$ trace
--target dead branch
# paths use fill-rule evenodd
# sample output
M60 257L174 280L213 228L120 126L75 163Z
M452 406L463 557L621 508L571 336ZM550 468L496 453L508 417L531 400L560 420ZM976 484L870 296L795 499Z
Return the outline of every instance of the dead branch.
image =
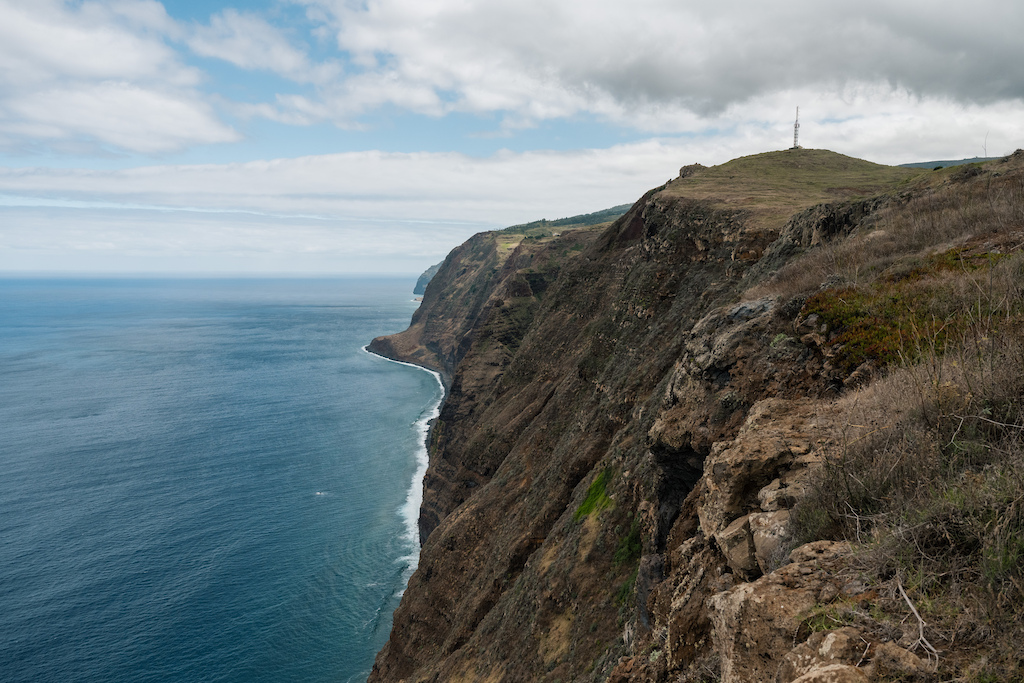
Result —
M918 611L911 601L903 586L901 576L897 575L897 586L903 598L917 620L919 628L919 639L908 649L912 651L921 645L926 651L930 662L933 656L937 665L939 658L938 652L925 637L924 630L926 623L920 615Z

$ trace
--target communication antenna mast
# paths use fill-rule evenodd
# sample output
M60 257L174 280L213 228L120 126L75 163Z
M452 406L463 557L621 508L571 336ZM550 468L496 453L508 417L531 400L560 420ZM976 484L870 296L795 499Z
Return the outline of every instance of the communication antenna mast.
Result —
M798 138L798 134L800 126L799 121L799 108L797 105L796 112L796 119L794 125L794 142L793 149L799 149Z

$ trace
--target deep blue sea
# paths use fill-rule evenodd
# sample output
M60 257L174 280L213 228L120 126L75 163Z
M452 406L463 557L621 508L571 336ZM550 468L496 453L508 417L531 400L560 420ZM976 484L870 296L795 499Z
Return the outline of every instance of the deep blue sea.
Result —
M438 379L423 370L383 360L362 350L372 337L405 329L413 312L412 281L380 279L108 279L0 279L0 681L12 682L221 681L363 681L390 631L391 616L416 561L415 526L423 467L425 426L442 394Z

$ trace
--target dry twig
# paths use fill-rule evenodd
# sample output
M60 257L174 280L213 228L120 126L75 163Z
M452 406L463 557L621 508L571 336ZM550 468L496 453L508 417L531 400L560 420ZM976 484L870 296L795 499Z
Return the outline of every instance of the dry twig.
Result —
M925 649L930 662L933 656L937 665L939 657L938 652L925 637L924 630L926 623L920 615L918 611L911 601L903 586L901 578L897 574L897 586L903 598L917 620L919 629L919 638L909 649L912 651L920 645Z

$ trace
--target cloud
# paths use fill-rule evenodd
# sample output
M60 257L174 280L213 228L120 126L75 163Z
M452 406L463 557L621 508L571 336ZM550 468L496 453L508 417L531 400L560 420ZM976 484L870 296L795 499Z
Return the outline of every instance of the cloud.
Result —
M343 0L303 0L315 16L328 18L339 48L364 70L362 78L346 80L343 116L388 101L432 116L447 111L504 112L521 121L566 117L582 112L596 113L621 125L635 127L638 120L663 132L683 131L692 115L711 119L756 98L795 88L840 91L852 83L880 84L921 97L982 104L1024 98L1024 71L1012 67L1024 59L1024 44L1016 31L1024 22L1024 6L1012 0L986 0L976 3L862 0L836 2L737 0L701 4L664 0L565 0L556 4L543 0L489 1L479 0L368 0L359 4ZM435 95L401 99L408 91Z
M297 218L279 219L248 215L197 215L193 213L126 210L0 206L0 272L49 272L280 273L327 274L352 273L417 273L443 258L452 245L461 242L474 231L464 226L435 225L429 233L411 224L313 220Z
M497 122L491 135L513 134L549 121L583 119L650 134L699 136L786 119L795 104L851 102L861 109L845 116L885 116L893 123L908 96L927 117L945 111L948 105L986 108L996 129L1008 128L1003 105L1024 101L1024 71L1012 67L1024 59L1024 46L1015 29L1024 24L1024 5L1013 0L980 0L975 3L864 0L835 2L736 0L699 4L665 0L566 0L556 3L543 0L292 0L306 8L305 22L287 14L220 9L205 23L177 23L156 0L41 0L31 3L0 0L0 148L107 150L156 154L240 139L214 106L243 118L262 117L288 126L329 121L348 130L373 127L380 112L440 117L463 112ZM186 48L196 55L226 61L243 70L276 74L290 83L248 102L231 102L232 89L187 63ZM314 59L308 42L316 44L318 56L329 43L337 49L336 58ZM764 103L781 101L780 95L800 97L769 113Z
M456 153L392 153L364 151L227 164L149 166L115 171L60 169L0 169L0 194L127 205L215 211L245 211L277 216L309 216L384 221L443 221L497 227L544 217L553 218L592 211L635 200L645 191L675 175L681 165L689 163L719 164L738 156L789 147L792 140L792 101L802 102L801 143L883 163L901 163L981 155L1010 153L1024 138L1024 122L1014 104L964 106L950 100L931 100L924 111L917 97L872 84L852 84L837 96L805 90L781 91L729 109L719 120L721 128L690 136L657 138L600 149L564 151L497 152L485 158ZM876 107L865 113L863 102L870 101Z
M40 142L57 146L74 144L84 149L112 148L145 153L174 151L191 145L238 140L236 132L222 123L196 89L202 74L184 64L166 41L179 33L161 4L147 0L72 3L55 0L39 0L29 3L0 0L0 146L12 148Z
M269 71L297 82L325 83L341 75L340 67L335 63L312 64L305 51L293 46L282 31L255 14L241 12L229 8L211 16L209 25L195 27L187 42L192 51L199 55L227 61L243 69Z
M803 101L801 141L805 146L829 149L879 162L898 163L978 155L1010 153L1024 136L1024 120L1013 103L964 106L950 100L932 100L924 112L915 96L874 84L851 84L837 97L806 90L782 91L731 107L720 119L722 129L695 136L653 139L601 149L565 151L499 152L483 158L456 153L390 153L370 151L226 164L152 166L114 171L45 168L0 170L0 270L49 270L221 272L416 272L437 261L472 233L542 218L553 219L633 202L644 192L676 175L680 166L691 163L718 164L738 156L789 147L792 137L790 102ZM864 101L885 105L863 114Z
M94 84L78 84L27 93L7 106L15 121L7 123L7 131L44 139L57 139L71 137L79 133L116 147L144 153L156 153L176 150L193 144L224 142L237 139L237 134L217 122L209 106L191 95L175 93L171 94L125 82L105 81Z
M155 166L116 171L56 169L0 169L0 193L29 199L37 203L46 198L63 201L100 201L111 205L142 206L209 211L242 211L259 213L278 218L301 216L335 219L413 223L428 226L435 222L472 224L474 228L495 227L558 213L578 213L634 200L642 191L674 174L679 149L656 141L604 150L585 150L569 153L536 152L520 153L503 152L484 159L456 153L389 153L369 151L219 165Z
M156 37L172 29L172 23L159 3L140 0L133 2L72 4L55 0L37 0L31 3L0 0L0 73L8 86L25 86L67 78L94 80L151 78L160 74L167 83L179 86L195 85L199 78L199 73L180 64L173 50Z

